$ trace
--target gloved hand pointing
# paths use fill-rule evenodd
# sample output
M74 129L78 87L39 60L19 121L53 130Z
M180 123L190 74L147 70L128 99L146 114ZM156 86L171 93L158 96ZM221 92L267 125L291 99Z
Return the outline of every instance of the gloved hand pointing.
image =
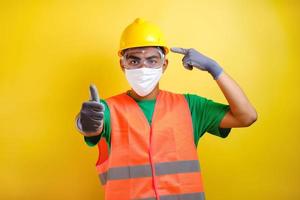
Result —
M80 122L81 128L82 131L86 133L94 133L98 131L103 126L104 110L104 105L100 102L97 89L94 85L90 85L90 92L91 100L83 103L82 106L77 123ZM78 124L76 125L80 128Z
M182 60L183 64L186 69L191 70L195 67L199 69L204 71L208 71L213 77L215 79L217 79L220 74L222 73L223 69L219 66L217 62L209 58L192 48L189 49L174 47L170 49L170 50L175 53L183 54L184 56Z

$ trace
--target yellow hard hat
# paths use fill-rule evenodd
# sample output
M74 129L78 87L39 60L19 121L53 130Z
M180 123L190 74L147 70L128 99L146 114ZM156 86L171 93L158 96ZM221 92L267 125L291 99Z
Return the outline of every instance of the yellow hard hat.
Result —
M120 41L120 47L118 53L119 56L121 56L124 49L139 47L150 46L159 46L164 48L166 55L169 51L169 49L167 46L162 32L158 26L154 24L144 20L140 18L136 18L135 21L126 27L123 32Z

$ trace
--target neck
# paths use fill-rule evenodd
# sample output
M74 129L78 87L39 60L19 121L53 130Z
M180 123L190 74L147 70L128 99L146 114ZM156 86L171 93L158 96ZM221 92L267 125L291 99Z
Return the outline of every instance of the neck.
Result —
M157 84L155 88L152 91L152 92L145 96L139 96L133 89L129 90L129 95L136 100L147 100L156 99L157 96L159 92L159 85Z

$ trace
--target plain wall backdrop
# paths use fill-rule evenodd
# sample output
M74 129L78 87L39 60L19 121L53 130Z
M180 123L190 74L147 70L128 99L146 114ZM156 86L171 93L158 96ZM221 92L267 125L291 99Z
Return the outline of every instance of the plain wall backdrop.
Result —
M95 82L103 99L129 89L127 82L119 66L117 54L120 36L123 29L137 17L142 17L159 25L164 32L169 46L177 46L196 49L215 60L238 82L258 112L258 120L252 127L241 129L233 129L228 138L223 139L207 134L200 140L198 148L207 200L283 200L300 200L300 184L299 87L300 5L299 1L267 0L263 1L217 0L202 1L198 0L172 1L157 0L145 1L136 0L118 1L68 1L62 0L20 1L1 1L0 6L0 183L0 199L6 200L21 199L75 199L103 199L103 193L94 167L97 157L97 149L88 147L84 142L83 137L75 130L74 117L80 111L81 103L89 98L88 85ZM208 73L197 70L189 71L184 69L181 62L182 56L169 53L169 67L161 79L161 88L180 93L194 93L222 103L227 102L215 82Z

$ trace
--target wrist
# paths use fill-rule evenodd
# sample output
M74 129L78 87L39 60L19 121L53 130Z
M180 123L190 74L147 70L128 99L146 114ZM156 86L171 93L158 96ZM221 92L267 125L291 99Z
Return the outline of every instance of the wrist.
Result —
M212 76L215 80L217 80L219 76L220 76L223 71L223 70L218 63L213 60L210 62L209 63L207 67L207 70Z
M100 135L101 134L103 129L103 124L97 131L93 132L82 132L83 135L87 137L91 137Z

